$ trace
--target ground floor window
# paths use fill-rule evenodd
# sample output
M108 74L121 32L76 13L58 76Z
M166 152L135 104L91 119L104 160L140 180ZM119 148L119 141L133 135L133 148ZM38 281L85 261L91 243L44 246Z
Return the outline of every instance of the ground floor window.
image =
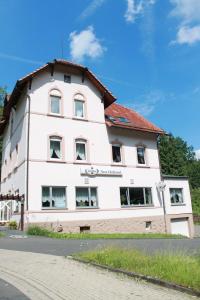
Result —
M136 206L151 205L153 204L152 197L152 193L151 188L135 188L121 187L120 190L120 192L121 206Z
M42 189L42 208L57 208L57 209L66 207L66 188L64 187L57 187L47 186L43 186Z
M89 207L94 208L98 206L97 199L97 188L95 187L76 187L76 207Z
M183 199L183 192L181 188L170 188L170 196L171 204L173 205L178 204L182 204L184 202Z

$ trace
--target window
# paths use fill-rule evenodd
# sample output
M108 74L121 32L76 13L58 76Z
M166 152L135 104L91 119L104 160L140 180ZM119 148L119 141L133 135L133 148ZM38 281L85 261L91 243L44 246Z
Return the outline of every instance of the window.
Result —
M138 206L151 205L153 204L152 199L152 195L151 188L133 188L121 187L120 190L121 206Z
M127 118L123 117L117 117L120 122L125 123L130 123L130 122Z
M86 153L86 140L84 140L78 139L80 140L76 140L75 145L76 143L76 160L79 161L85 161L87 160Z
M138 164L145 164L146 163L145 160L145 148L143 147L137 147L137 154Z
M54 136L55 137L50 137L50 159L60 160L62 159L61 146L62 142L62 138Z
M85 207L94 208L98 206L97 203L97 188L93 187L77 187L76 190L76 207Z
M55 187L43 186L42 189L42 208L65 208L66 206L66 188L64 187Z
M121 163L121 145L112 145L112 156L113 162L117 163Z
M50 97L50 113L60 115L61 113L61 93L57 90L51 90Z
M69 83L71 83L71 76L69 75L64 75L64 82Z
M74 113L75 117L80 118L84 118L85 116L85 101L83 95L79 94L76 94L74 100L75 111Z
M184 200L183 202L183 192L181 188L170 188L170 197L171 203L172 205L177 204L183 204Z

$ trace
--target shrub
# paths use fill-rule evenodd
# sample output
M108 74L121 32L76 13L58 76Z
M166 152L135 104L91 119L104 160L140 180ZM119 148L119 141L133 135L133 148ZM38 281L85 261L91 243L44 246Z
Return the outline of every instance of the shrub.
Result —
M11 220L8 224L9 228L12 229L16 230L17 228L17 223L14 219L12 222Z

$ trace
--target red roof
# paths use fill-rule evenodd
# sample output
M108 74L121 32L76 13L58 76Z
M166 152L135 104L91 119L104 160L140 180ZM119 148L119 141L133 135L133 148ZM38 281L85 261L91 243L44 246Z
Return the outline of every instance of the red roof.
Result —
M107 125L110 127L117 127L131 129L150 132L160 134L164 134L164 131L156 126L150 122L133 110L125 107L121 105L114 103L105 109L106 121ZM119 117L124 118L125 118L125 120L119 119Z

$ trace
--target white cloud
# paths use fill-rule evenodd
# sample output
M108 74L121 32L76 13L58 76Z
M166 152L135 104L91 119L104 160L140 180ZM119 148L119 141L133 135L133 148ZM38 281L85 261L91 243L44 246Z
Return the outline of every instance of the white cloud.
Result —
M160 90L156 90L145 94L140 95L137 102L135 101L127 102L126 105L127 106L133 109L139 113L144 116L147 116L151 114L155 109L158 104L164 102L166 98L165 94L161 91ZM171 97L172 97L172 95L168 96Z
M196 158L200 160L200 149L198 150L195 151Z
M174 7L171 12L171 15L177 17L181 18L183 23L189 23L195 21L200 21L200 1L198 0L170 0L171 4L175 6Z
M93 26L89 26L88 28L78 33L75 31L71 33L69 38L70 40L70 52L72 59L78 62L82 61L87 57L94 59L99 57L102 56L106 48L102 46L100 40L96 37Z
M200 41L200 25L192 27L184 26L180 27L178 31L176 41L174 42L181 44L188 44L190 45L195 44L195 43Z
M87 18L88 17L95 13L95 11L106 1L104 0L93 0L83 11L80 16L81 19Z
M127 4L127 9L124 16L126 21L132 23L134 23L137 16L142 15L144 11L147 6L155 4L156 0L126 0Z
M195 43L200 41L200 0L170 0L171 4L174 6L170 14L171 16L176 17L180 19L180 23L178 27L177 35L176 36L176 40L171 43L174 44L186 44L190 45L195 44Z

